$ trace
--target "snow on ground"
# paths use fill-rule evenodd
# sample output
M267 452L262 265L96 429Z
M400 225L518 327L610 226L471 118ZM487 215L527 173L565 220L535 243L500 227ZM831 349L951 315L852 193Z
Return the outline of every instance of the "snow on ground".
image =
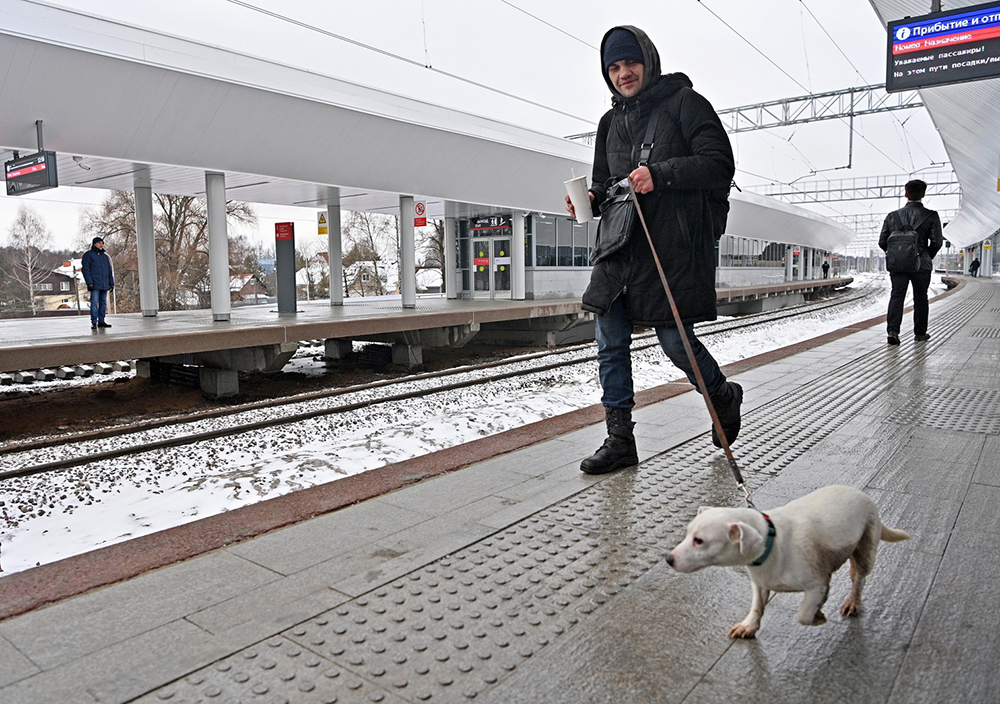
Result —
M494 434L601 402L596 361L519 378L316 418L290 425L113 460L103 460L59 472L9 480L0 485L0 514L5 526L1 535L3 570L11 573L260 501ZM855 288L869 287L873 293L861 301L748 331L735 331L701 338L721 365L790 345L886 312L888 277L862 274L855 278ZM681 376L657 347L635 352L633 363L636 390L650 388ZM351 396L314 401L288 409L271 409L247 414L245 422L366 398L363 392ZM147 442L178 430L159 429L127 438L105 440L77 448L74 453L105 451L119 443ZM0 469L55 459L42 450L0 458ZM197 432L231 423L231 419L198 422L182 432ZM936 276L931 295L945 289Z

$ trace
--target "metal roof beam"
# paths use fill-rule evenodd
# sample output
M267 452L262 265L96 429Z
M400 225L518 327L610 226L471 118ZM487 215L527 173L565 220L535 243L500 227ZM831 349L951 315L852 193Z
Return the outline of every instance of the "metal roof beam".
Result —
M924 105L917 90L888 94L883 84L870 85L719 110L718 114L727 132L734 133L794 125L812 122L893 111L920 108ZM593 146L596 131L566 136L567 139Z
M746 185L746 189L759 194L779 199L789 203L814 203L895 198L901 196L905 183L918 175L901 174L897 175L862 177L832 180L800 181L789 184ZM962 195L957 177L952 170L919 174L920 178L928 184L927 196Z

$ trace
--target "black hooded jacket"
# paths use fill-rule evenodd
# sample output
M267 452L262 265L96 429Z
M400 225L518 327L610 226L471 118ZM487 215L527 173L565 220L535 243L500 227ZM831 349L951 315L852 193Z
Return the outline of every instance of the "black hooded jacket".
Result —
M610 185L635 170L651 111L660 111L648 165L653 181L654 189L638 199L684 324L716 319L715 267L716 263L715 243L722 232L727 194L735 169L730 141L710 102L692 89L691 81L682 73L661 75L658 51L641 29L625 26L636 37L645 57L643 86L637 95L627 99L618 93L605 70L603 77L614 95L612 108L602 118L598 126L592 182L594 214L598 215ZM583 297L583 308L603 316L617 296L626 294L632 323L647 326L675 325L642 225L638 225L623 244L599 227L591 281Z

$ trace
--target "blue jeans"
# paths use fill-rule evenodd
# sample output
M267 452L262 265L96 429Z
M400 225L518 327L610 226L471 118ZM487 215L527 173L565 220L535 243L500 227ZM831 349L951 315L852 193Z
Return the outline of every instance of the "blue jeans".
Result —
M107 290L95 290L91 291L90 302L90 314L92 325L101 322L105 322L105 318L107 305Z
M603 391L602 402L607 407L631 409L634 405L634 395L630 349L633 324L629 315L624 293L614 300L606 315L597 317L596 336L598 348L599 376ZM726 380L717 363L708 351L695 336L692 325L686 325L685 329L696 360L710 395L722 387ZM661 347L673 364L683 371L691 382L696 385L696 379L677 328L672 326L660 326L655 329Z

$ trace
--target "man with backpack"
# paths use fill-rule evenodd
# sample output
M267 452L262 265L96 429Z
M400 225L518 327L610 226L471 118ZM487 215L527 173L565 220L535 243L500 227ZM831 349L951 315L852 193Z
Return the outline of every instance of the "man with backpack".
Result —
M943 244L942 226L937 212L924 207L921 202L926 192L927 184L921 180L910 180L904 187L907 204L902 208L887 215L880 234L879 245L886 254L886 267L890 274L891 291L887 314L887 340L889 345L900 345L899 335L903 314L903 306L908 286L912 285L913 297L914 338L917 342L931 339L927 332L929 307L927 294L933 269L933 259Z
M693 323L716 319L715 246L725 227L729 188L735 169L730 141L713 107L693 89L690 79L680 72L661 75L658 51L643 31L627 25L608 30L601 44L601 70L613 97L611 109L599 121L590 196L595 216L605 207L592 260L593 268L590 284L583 296L581 307L597 314L596 335L608 437L600 449L581 463L582 472L598 475L638 463L631 413L634 403L630 348L633 326L653 327L668 358L696 383L641 223L611 216L607 207L628 197L628 182L634 188L710 397L729 444L735 440L740 428L741 386L727 381L714 358L694 335ZM567 196L567 211L576 214ZM722 445L713 428L713 442Z

